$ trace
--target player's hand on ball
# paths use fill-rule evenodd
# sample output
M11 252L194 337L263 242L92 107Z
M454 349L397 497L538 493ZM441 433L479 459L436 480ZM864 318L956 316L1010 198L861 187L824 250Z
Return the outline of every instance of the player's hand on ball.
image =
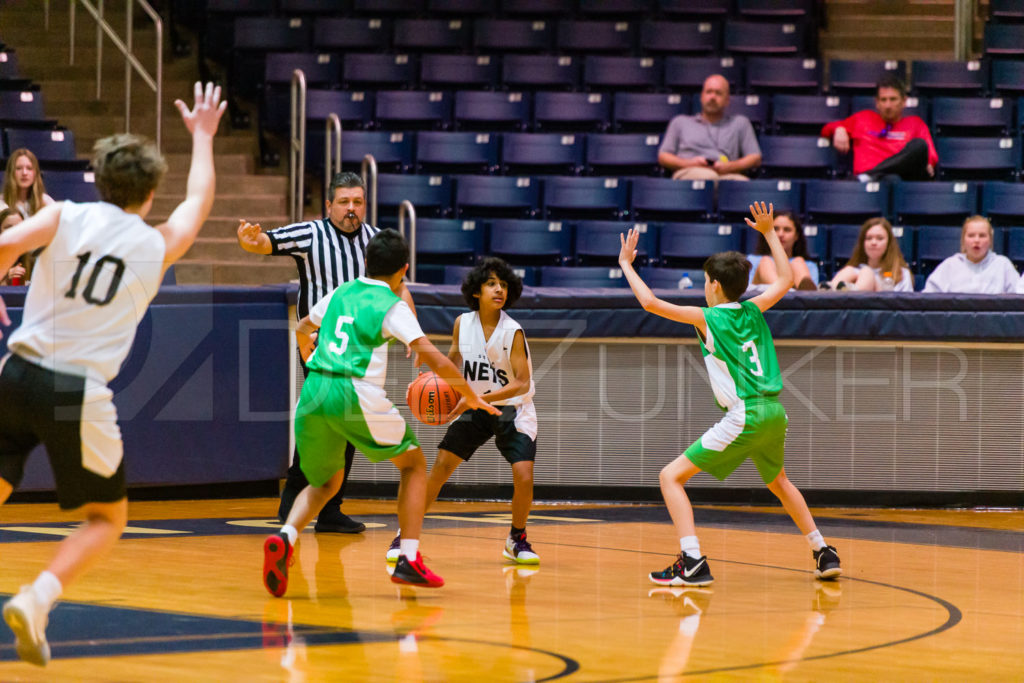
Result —
M464 396L461 398L459 404L464 403L466 407L462 410L473 409L481 409L493 415L500 415L501 413L499 409L486 402L479 396L474 393L470 396Z
M755 220L745 218L746 223L752 228L765 235L774 230L773 205L769 204L766 209L764 202L756 202L749 206L752 215Z
M459 401L449 414L448 424L455 421L467 408L467 404L465 398L460 395Z
M626 235L620 234L620 248L619 263L625 265L631 264L637 255L637 246L639 238L639 231L631 227Z

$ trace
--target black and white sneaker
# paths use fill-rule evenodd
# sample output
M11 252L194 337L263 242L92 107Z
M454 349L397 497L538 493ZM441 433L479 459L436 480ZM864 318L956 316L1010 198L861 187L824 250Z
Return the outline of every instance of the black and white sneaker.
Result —
M709 569L706 555L696 560L683 553L679 553L675 562L667 568L659 572L651 572L649 576L651 581L656 584L666 586L703 586L710 585L714 580Z
M813 551L813 556L815 563L815 577L824 580L835 579L841 575L840 561L836 549L832 546L825 546L819 550Z

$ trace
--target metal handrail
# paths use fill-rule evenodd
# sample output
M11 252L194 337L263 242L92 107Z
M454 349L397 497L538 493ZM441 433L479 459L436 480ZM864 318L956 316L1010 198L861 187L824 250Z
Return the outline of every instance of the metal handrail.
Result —
M361 167L361 173L364 184L367 188L367 202L369 209L369 224L373 226L377 226L378 209L377 179L378 175L376 160L371 154L366 154L363 159Z
M304 201L305 146L306 138L306 81L304 73L301 69L295 69L292 76L291 87L290 117L289 160L289 216L292 223L298 222L302 217Z
M97 23L96 38L97 69L96 76L96 100L101 99L103 40L104 33L111 40L125 58L125 131L130 132L131 116L131 78L133 69L140 77L156 94L155 115L156 132L155 141L157 148L161 149L162 135L163 50L163 23L158 13L144 0L126 0L126 41L122 41L103 17L104 1L99 0L98 7L86 0L71 0L69 6L70 13L69 34L69 65L74 65L76 10L77 4L81 4L92 16ZM156 35L156 63L155 76L151 76L138 59L132 54L133 44L133 2L138 2L154 23ZM48 24L48 10L45 20Z
M409 216L410 229L408 241L409 249L409 265L408 278L410 282L416 282L416 214L414 206L410 200L403 200L399 206L398 219L398 226L400 234L405 235L405 216Z
M324 191L327 192L330 187L334 175L341 172L342 125L339 116L333 112L328 115L325 125L325 174ZM332 141L334 150L333 171L332 167ZM332 201L334 196L326 198Z

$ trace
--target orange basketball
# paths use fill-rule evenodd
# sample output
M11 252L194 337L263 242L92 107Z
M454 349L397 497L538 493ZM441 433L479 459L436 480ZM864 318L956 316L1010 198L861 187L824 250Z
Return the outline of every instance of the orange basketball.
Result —
M435 426L444 424L459 400L459 394L442 378L432 372L428 372L419 375L410 386L407 393L407 402L414 417L425 424Z

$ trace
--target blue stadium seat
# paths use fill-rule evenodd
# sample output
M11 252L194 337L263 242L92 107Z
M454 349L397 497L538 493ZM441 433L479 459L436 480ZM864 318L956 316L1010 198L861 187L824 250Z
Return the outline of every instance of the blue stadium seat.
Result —
M662 59L654 57L626 57L589 55L584 58L583 75L583 84L586 88L598 90L632 90L655 91L662 83Z
M428 0L427 5L428 14L456 15L460 16L473 15L488 15L497 12L497 2L493 0Z
M415 57L404 54L378 54L348 53L343 57L342 78L342 86L348 89L365 89L372 90L392 88L407 88L415 84L417 70Z
M425 129L444 129L450 127L452 114L452 93L441 91L401 91L380 91L376 94L375 119L382 128L396 130Z
M539 215L540 201L540 182L528 177L496 176L461 176L456 179L455 194L455 205L456 217L493 217L532 218Z
M578 86L580 82L582 61L569 56L506 54L502 60L502 82L508 89L572 89Z
M802 196L803 184L798 181L763 179L744 181L723 181L718 184L718 213L728 221L740 221L750 215L749 207L754 201L774 204L775 210L788 210L802 214Z
M466 275L473 268L470 266L444 266L443 284L450 285L461 285ZM524 286L536 286L538 280L537 269L533 267L513 266L512 271L521 278Z
M473 263L477 254L484 253L484 224L480 221L455 219L417 219L416 226L416 252L418 263L459 265Z
M723 34L723 49L731 53L765 55L794 55L803 53L806 48L805 37L806 25L799 20L782 24L732 20L727 20L724 25Z
M1008 226L1024 226L1024 193L1020 184L1014 183L986 182L981 191L981 213L993 220L996 224Z
M934 141L939 156L938 175L939 179L992 179L1007 180L1014 179L1020 171L1021 157L1019 139L1009 137L997 138L940 137Z
M44 112L43 97L41 92L32 90L0 90L0 123L16 125L24 127L30 126L46 128L52 127L56 122L46 119Z
M915 96L908 96L905 101L904 116L917 116L927 123L930 119L930 98ZM851 113L866 110L876 111L876 100L874 95L855 95L850 98L850 109Z
M249 14L270 14L274 12L275 8L275 0L206 0L205 11L212 13L227 15L227 16Z
M371 126L374 120L375 98L373 92L308 89L307 93L306 114L307 121L325 122L331 113L337 114L345 131ZM270 109L271 113L282 120L280 130L287 130L288 123L290 92L280 92L276 106Z
M17 54L12 50L0 50L0 78L7 83L13 80L22 79L18 65ZM13 89L5 87L4 89Z
M494 88L497 84L500 70L498 60L486 55L469 55L425 54L420 57L420 82L423 88Z
M547 287L586 288L615 288L628 287L628 283L619 268L597 266L585 267L545 266L540 271L540 285Z
M318 17L313 22L313 47L318 50L334 50L348 53L353 52L385 50L390 47L392 27L389 20L377 18L360 18L324 16Z
M558 23L556 37L556 47L559 53L615 53L628 54L633 51L636 40L635 30L629 23L620 21L593 21L585 20L579 21L565 20Z
M279 5L281 12L289 16L295 14L311 14L320 15L341 14L350 12L352 8L352 4L350 0L279 0Z
M418 217L427 218L440 218L451 215L453 184L450 178L444 176L395 174L380 173L377 179L377 200L379 215L397 215L399 205L405 200L409 200L414 205Z
M831 59L828 64L829 74L829 92L848 93L874 94L877 89L877 83L881 76L891 74L898 76L902 81L906 82L907 74L907 66L904 60L853 60Z
M475 20L474 27L473 47L482 52L528 52L537 53L550 51L554 43L554 26L553 22L528 20L487 18Z
M990 56L1011 57L1019 58L1024 56L1024 25L1016 24L1002 24L989 22L984 28L984 48L985 54Z
M1012 101L1001 98L966 98L936 97L931 100L932 134L937 137L963 135L976 135L981 136L1008 135L1014 124Z
M977 213L978 205L978 187L976 183L958 181L954 182L926 182L900 182L895 185L893 199L893 215L896 222L904 224L929 224L960 225L966 217Z
M333 85L340 81L341 67L341 61L334 54L303 52L297 53L268 53L265 57L263 80L263 85L290 85L293 77L293 72L297 69L302 71L308 88L317 85Z
M456 128L462 130L504 130L517 131L530 127L532 98L530 93L513 92L461 91L455 92L453 121Z
M797 57L777 57L751 56L746 59L746 86L748 90L756 92L776 93L780 91L800 93L815 93L820 91L822 81L820 62L816 59Z
M425 10L426 0L354 0L354 12L362 14L384 13L389 14L414 15L421 13Z
M785 136L762 136L759 140L762 156L761 172L768 177L793 178L824 178L834 176L838 162L834 149L827 139L816 136L783 135Z
M552 219L620 219L627 209L628 183L617 178L601 178L558 176L553 176L544 179L544 195L545 217Z
M630 215L636 221L692 221L709 219L714 212L714 184L704 180L691 181L677 181L666 178L637 178L632 181Z
M570 93L541 91L534 94L534 114L535 130L540 131L571 130L576 131L587 130L600 132L610 128L612 98L610 94L574 92Z
M49 170L42 173L42 177L48 194L56 200L68 200L78 202L86 202L99 201L100 197L95 185L95 177L93 172L80 170L74 171Z
M663 133L671 119L678 115L690 114L689 100L678 94L648 93L618 92L613 95L613 113L615 130L619 132L652 132Z
M46 130L31 128L4 128L4 134L8 155L17 149L26 148L32 151L38 159L41 168L83 170L88 166L88 161L77 159L73 132L69 130Z
M393 28L393 45L396 50L409 52L438 51L457 52L467 48L470 38L470 24L460 20L438 19L418 19L400 18L395 20Z
M251 50L261 52L281 51L300 52L310 49L311 24L303 19L259 16L239 16L234 21L234 28L230 44L232 50Z
M777 132L785 134L817 134L826 123L846 118L850 113L850 103L848 97L833 95L804 95L780 94L772 97L771 105L772 111L772 128Z
M640 14L647 15L654 11L655 0L578 0L578 12L583 15L595 15L621 17Z
M721 27L719 23L709 21L689 22L646 21L641 25L640 32L639 47L644 53L672 54L676 55L684 53L703 54L713 54L718 52L721 40Z
M990 0L989 5L989 15L993 21L1013 23L1024 21L1024 2L1021 0Z
M575 255L579 265L616 265L621 248L620 235L625 235L629 229L634 228L640 230L635 267L658 260L656 226L643 223L608 221L581 221L576 224L575 237Z
M1014 263L1018 270L1024 269L1024 227L1001 228L1004 233L1005 241L1005 255Z
M417 134L416 157L416 168L418 173L494 173L498 168L499 135L481 132L424 132Z
M983 94L988 84L987 64L979 61L958 62L948 61L920 60L912 62L911 71L911 90L917 94L936 95L979 96Z
M829 239L829 231L822 226L812 223L808 223L803 225L809 263L810 261L819 267L823 265L828 253ZM812 278L816 274L812 272ZM816 281L821 280L815 277Z
M729 15L732 9L733 0L659 0L658 4L661 12L668 17L708 18L724 19Z
M917 235L916 271L926 276L942 261L946 258L960 252L961 248L960 244L962 228L957 226L918 226L916 231Z
M671 91L700 92L708 75L719 74L726 78L730 84L733 93L743 90L743 58L730 56L720 57L705 57L675 56L664 57L664 86Z
M524 15L533 17L548 16L570 16L575 12L576 6L575 0L500 0L500 8L502 13L508 16Z
M830 260L833 265L833 270L838 270L848 261L854 251L861 225L829 225L830 239ZM913 270L916 256L915 249L915 232L913 228L900 225L893 225L893 233L902 254L909 267Z
M572 225L559 221L537 220L496 219L490 222L490 239L488 253L501 257L511 264L522 265L560 265L568 263L572 260Z
M890 212L891 184L878 182L864 183L853 181L813 181L806 182L805 197L805 210L808 220L824 223L857 223L876 216L888 216Z
M758 94L732 95L726 112L732 115L743 115L750 121L756 131L759 132L766 128L769 122L769 98ZM694 95L693 111L700 112L701 107L699 95Z
M415 135L411 133L379 131L347 131L343 133L342 155L343 169L359 172L364 157L367 153L375 157L379 172L404 172L410 170L412 165ZM307 150L317 150L315 157L323 164L322 139L319 147L313 143L311 134L307 144Z
M502 136L502 169L504 173L516 175L549 174L564 174L579 175L583 169L585 136L568 133L507 133Z
M701 223L665 223L660 228L659 249L662 263L672 267L701 267L706 258L713 254L725 251L736 251L743 252L745 226L741 227L729 224Z
M643 266L638 269L638 274L651 289L684 290L688 293L695 293L702 290L706 276L700 267L687 269Z
M995 59L990 62L990 73L991 89L994 94L1006 96L1017 96L1024 95L1024 61L1008 59Z
M737 0L736 11L739 16L748 19L791 19L809 17L813 14L815 9L813 0Z
M661 175L661 168L658 163L658 151L661 139L658 134L591 134L587 136L586 151L586 169L588 173L599 175Z

